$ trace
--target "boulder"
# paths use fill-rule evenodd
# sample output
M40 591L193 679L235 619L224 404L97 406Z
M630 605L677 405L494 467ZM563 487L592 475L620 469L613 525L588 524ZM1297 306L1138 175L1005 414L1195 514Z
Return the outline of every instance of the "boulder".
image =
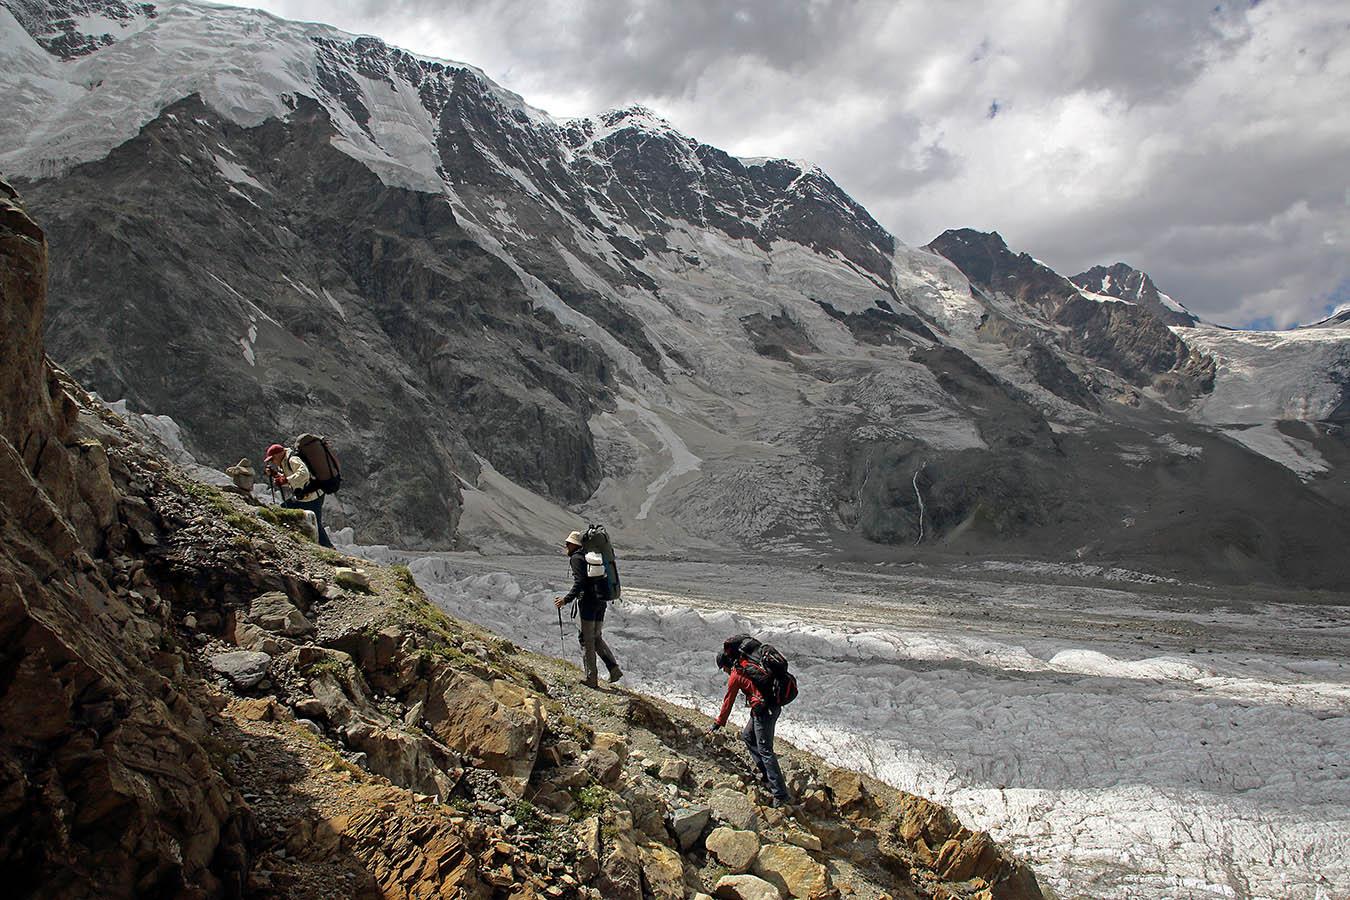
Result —
M756 808L745 794L735 789L722 788L714 791L709 800L713 818L717 821L737 829L759 831L760 821Z
M684 867L679 853L673 849L656 843L650 843L639 847L644 895L649 896L654 900L684 900L686 893L683 879Z
M582 762L582 767L599 783L611 786L616 783L623 771L623 762L617 754L610 749L602 748L596 748L589 753Z
M469 760L501 775L503 785L517 796L522 796L533 769L544 729L543 706L539 695L501 679L487 680L447 667L436 676L426 699L425 718L440 741Z
M678 759L668 759L660 766L658 777L661 781L671 783L678 783L686 777L689 770L688 764L684 760Z
M581 766L571 765L567 766L559 766L551 772L547 782L565 790L582 787L590 783L591 777L588 771Z
M788 896L802 900L825 900L836 897L838 893L825 866L815 860L802 848L786 844L772 844L761 848L753 863L753 873L781 888Z
M349 723L343 732L349 747L366 755L369 770L383 776L396 785L436 797L442 802L450 796L462 773L459 759L450 751L436 742L377 722L362 720Z
M601 866L598 886L606 900L642 900L642 859L637 845L632 837L633 827L630 815L619 813L614 816L613 836L608 842Z
M785 836L786 842L810 851L821 852L824 848L822 839L815 834L808 832L797 830L791 830Z
M728 875L719 879L714 888L714 896L723 900L783 900L783 894L779 887L753 875Z
M324 671L315 674L309 683L315 699L322 707L324 716L330 723L340 726L360 718L364 704L355 703L348 697L342 681L332 671Z
M333 576L336 583L343 587L359 590L369 590L370 583L368 574L362 569L350 567L335 567Z
M213 670L224 676L241 689L248 689L254 687L266 677L272 657L265 653L252 651L238 650L213 655L209 661Z
M622 764L626 764L629 757L629 750L626 737L619 734L604 732L595 733L593 744L593 749L602 749L610 751L617 755Z
M830 848L854 843L857 839L857 834L852 828L838 821L808 822L808 827L812 835L819 839L823 848Z
M601 866L601 855L603 850L601 821L598 816L592 816L581 823L577 835L578 849L576 857L577 861L576 877L585 882L590 882L598 876Z
M841 769L835 769L826 776L826 782L833 796L835 806L842 811L855 814L868 814L876 809L876 802L857 773Z
M245 699L238 702L234 708L235 713L239 718L250 721L269 721L275 719L278 714L274 700L269 697L257 699Z
M939 855L935 868L944 880L957 882L980 876L993 881L1000 861L998 848L986 832L978 832L963 842L952 840L947 842Z
M760 842L757 834L752 831L735 829L724 826L714 829L708 836L704 844L710 853L733 874L743 874L750 870L760 850Z
M268 592L255 598L250 605L247 621L267 631L292 637L312 634L316 628L291 601L286 594L279 592Z
M295 646L292 642L278 637L250 622L239 622L235 628L235 644L243 650L265 653L272 656L283 655Z
M671 813L670 823L680 850L687 851L696 848L711 819L711 809L707 805L677 809Z

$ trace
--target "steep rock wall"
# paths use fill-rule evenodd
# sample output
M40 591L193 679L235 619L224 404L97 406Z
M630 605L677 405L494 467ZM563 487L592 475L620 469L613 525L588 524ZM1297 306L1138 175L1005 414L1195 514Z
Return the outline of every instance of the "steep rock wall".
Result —
M244 842L251 820L233 792L213 770L192 728L191 703L157 665L173 668L158 651L156 620L163 608L151 590L116 586L116 570L105 555L136 540L126 520L137 504L114 487L108 456L79 421L78 388L45 360L41 338L47 262L46 240L6 185L0 185L0 302L6 322L0 332L0 536L0 773L0 880L17 893L72 897L173 895L184 891L239 896L248 864Z

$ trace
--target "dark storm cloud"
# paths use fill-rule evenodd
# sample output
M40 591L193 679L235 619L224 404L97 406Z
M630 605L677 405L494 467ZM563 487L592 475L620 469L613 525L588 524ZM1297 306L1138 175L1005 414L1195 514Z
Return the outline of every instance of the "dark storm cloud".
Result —
M649 97L677 96L691 91L709 67L729 57L751 57L776 70L793 73L810 70L839 43L847 41L868 15L868 5L852 0L794 3L777 0L750 0L738 3L598 0L571 2L542 0L362 0L350 6L357 15L374 21L443 21L448 30L467 23L480 36L514 48L523 65L571 78L585 78L593 91L617 98L639 94Z

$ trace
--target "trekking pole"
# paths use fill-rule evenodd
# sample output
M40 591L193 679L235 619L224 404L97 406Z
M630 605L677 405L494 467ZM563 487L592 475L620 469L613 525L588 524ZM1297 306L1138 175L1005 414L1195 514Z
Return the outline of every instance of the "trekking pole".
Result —
M560 636L560 644L562 647L564 654L566 653L566 646L563 627L563 621L560 606L557 610Z

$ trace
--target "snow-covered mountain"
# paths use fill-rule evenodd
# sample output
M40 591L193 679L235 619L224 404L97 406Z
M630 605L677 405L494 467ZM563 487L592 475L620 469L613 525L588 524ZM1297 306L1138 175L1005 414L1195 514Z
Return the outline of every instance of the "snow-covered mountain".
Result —
M834 552L890 558L952 551L1065 557L1220 577L1344 584L1341 549L1350 530L1344 430L1350 330L1335 326L1271 336L1205 327L1141 274L1120 265L1067 280L991 235L953 230L923 249L901 245L815 166L786 160L738 159L679 133L651 111L636 107L558 121L464 64L428 59L324 26L286 22L261 12L196 4L0 0L0 170L15 180L53 247L47 345L91 389L179 422L195 456L223 467L301 429L327 432L343 450L345 518L366 542L548 544L582 518L606 521L628 546Z

